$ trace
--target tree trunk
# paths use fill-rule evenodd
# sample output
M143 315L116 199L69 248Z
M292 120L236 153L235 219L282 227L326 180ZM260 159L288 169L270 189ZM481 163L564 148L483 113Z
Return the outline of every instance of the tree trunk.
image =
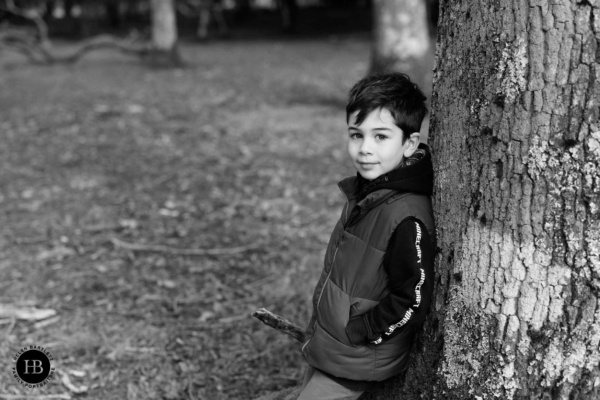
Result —
M279 0L278 4L280 12L282 31L286 33L294 33L297 28L298 10L299 12L298 5L296 0Z
M467 0L441 0L434 84L430 142L433 150L436 176L434 202L438 235L436 266L436 298L404 385L399 381L382 386L375 399L600 399L600 107L600 3L596 1L518 1L482 0L475 6Z
M109 27L113 29L117 29L121 28L123 23L120 6L120 2L117 0L109 0L104 2L104 6L107 20Z
M430 37L435 38L437 35L437 27L439 16L439 0L426 0L426 5L428 28Z
M154 49L149 58L151 63L160 66L177 66L181 65L181 59L178 52L177 43L178 38L177 31L176 17L174 5L174 0L151 0L152 26L152 40Z
M373 0L373 39L371 57L370 73L376 73L390 71L399 71L409 74L421 87L427 79L426 75L430 68L422 68L426 63L426 58L430 50L430 40L428 30L428 22L426 4L425 0Z

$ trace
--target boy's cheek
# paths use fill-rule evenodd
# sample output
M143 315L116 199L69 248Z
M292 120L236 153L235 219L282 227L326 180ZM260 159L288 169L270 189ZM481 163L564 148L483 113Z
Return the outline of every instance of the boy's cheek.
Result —
M353 161L357 152L352 144L353 143L348 143L347 150L347 154Z

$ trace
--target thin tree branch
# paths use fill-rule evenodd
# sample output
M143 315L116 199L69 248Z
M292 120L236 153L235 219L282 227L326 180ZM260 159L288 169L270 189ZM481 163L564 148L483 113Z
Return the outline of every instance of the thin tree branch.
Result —
M200 256L211 255L227 255L240 253L259 247L260 243L255 243L241 246L226 248L196 249L188 249L176 248L160 245L149 245L125 242L115 238L111 238L110 241L117 247L132 251L149 252L164 253L178 255Z
M13 0L6 0L6 7L0 7L0 10L2 10L25 19L34 23L37 29L39 35L39 39L42 46L48 46L50 42L49 37L48 31L48 27L41 14L36 9L28 13L16 6Z
M290 336L299 342L304 343L307 335L304 329L284 318L265 309L266 308L262 308L251 313L254 318L255 317L265 324Z
M143 56L147 54L151 51L151 46L148 44L144 44L136 45L132 42L119 41L109 35L99 35L86 41L72 54L65 56L50 56L53 63L73 63L77 61L86 54L91 51L104 48L107 49L115 49L125 54L140 56Z
M50 62L41 54L40 56L39 50L37 45L27 40L23 37L18 35L14 35L10 33L0 33L0 44L3 44L5 49L9 49L24 55L27 58L34 64L47 64Z
M92 51L100 49L115 49L126 54L138 56L143 56L149 54L152 49L151 44L135 44L133 40L127 41L120 41L109 35L100 35L89 39L83 42L80 47L70 54L64 55L58 55L53 53L47 48L30 40L25 35L12 32L0 33L0 43L27 56L31 61L37 64L44 64L75 63L86 54Z

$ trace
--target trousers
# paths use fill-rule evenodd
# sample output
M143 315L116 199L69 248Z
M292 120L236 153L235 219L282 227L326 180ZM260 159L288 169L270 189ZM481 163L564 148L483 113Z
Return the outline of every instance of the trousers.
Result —
M351 390L333 380L318 370L308 365L304 378L300 393L297 399L300 400L354 400L359 398L364 392Z

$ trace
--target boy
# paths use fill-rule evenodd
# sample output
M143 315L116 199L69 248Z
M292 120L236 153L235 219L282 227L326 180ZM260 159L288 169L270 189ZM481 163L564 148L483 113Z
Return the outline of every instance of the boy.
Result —
M357 399L373 382L384 380L402 372L407 368L409 352L415 335L421 328L431 299L433 286L433 244L435 232L430 198L433 185L433 170L428 146L420 144L420 126L427 112L425 97L419 88L403 73L365 77L351 89L346 110L348 129L348 151L358 176L345 179L338 184L348 200L334 229L325 256L324 269L313 296L313 314L307 331L310 337L301 349L309 367L298 399Z

